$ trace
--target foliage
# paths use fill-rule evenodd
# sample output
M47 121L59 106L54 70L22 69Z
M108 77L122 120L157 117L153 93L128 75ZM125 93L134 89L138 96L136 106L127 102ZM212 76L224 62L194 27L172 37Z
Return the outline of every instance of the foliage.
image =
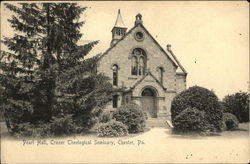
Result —
M148 115L146 111L144 110L143 109L144 116L146 120L148 119Z
M106 110L102 112L99 117L99 121L100 123L104 123L109 122L112 118L112 113L115 111L111 110Z
M205 120L209 126L209 130L212 131L219 131L221 130L222 118L222 111L219 104L217 96L211 91L208 90L208 89L197 86L194 86L182 92L175 97L172 102L171 107L171 116L174 127L176 127L176 119L179 114L183 111L188 108L195 108L198 110L205 112Z
M121 122L127 126L128 126L128 130L130 134L131 133L143 132L145 128L145 117L143 112L140 106L132 102L133 103L126 104L121 106L115 110L113 114L113 118Z
M233 114L237 117L240 122L249 122L249 102L250 94L249 94L245 92L237 92L237 93L225 96L223 99L223 104L225 105L224 112L232 113Z
M57 101L56 108L54 111L56 113L60 113L62 112L68 114L73 114L72 118L75 120L76 124L79 128L78 132L85 131L89 129L96 123L98 119L98 115L101 113L101 109L105 106L106 103L112 99L112 93L113 91L112 86L108 81L109 79L102 74L95 74L95 72L91 73L89 69L89 64L96 64L96 58L91 58L91 59L83 61L84 62L76 66L76 64L60 75L59 80L57 84L57 92L60 93L59 101ZM83 74L81 76L77 74Z
M223 129L228 130L234 130L238 129L239 122L236 116L230 113L223 113Z
M76 133L75 132L77 128L74 124L73 120L71 115L69 115L63 116L63 115L59 117L53 117L51 120L51 122L40 122L36 124L32 124L28 122L18 124L14 124L13 128L12 129L12 134L13 132L15 136L20 137L46 137L59 136L68 135L74 133Z
M34 136L35 134L35 129L34 131L35 126L27 122L25 123L15 124L12 129L12 133L13 132L15 136L20 137L27 137Z
M8 21L16 33L11 37L4 37L2 42L8 49L8 51L1 51L0 64L0 80L1 108L4 113L5 119L9 129L13 132L18 132L12 129L23 129L27 125L27 129L34 128L40 129L40 123L50 126L54 126L60 129L61 124L67 123L70 129L72 121L66 116L70 114L77 132L81 132L90 128L97 121L97 117L102 107L111 99L112 85L108 82L108 78L101 74L97 74L95 70L97 58L93 58L84 60L84 58L99 41L95 41L79 46L77 43L81 37L80 29L84 23L78 18L87 8L78 6L76 3L21 3L16 5L5 3L5 7L14 13ZM69 134L69 130L63 131L58 130L57 132L49 131L54 134L61 133Z
M209 124L207 123L206 116L205 117L206 113L203 111L198 110L195 108L188 108L184 110L175 118L175 130L185 132L199 132L197 133L207 132L209 128Z
M67 116L53 117L52 118L52 119L49 125L50 125L49 131L50 130L49 134L53 134L51 135L56 136L66 135L70 134L75 133L75 126L73 122L72 115L65 115Z
M100 124L97 128L97 132L98 136L103 137L107 136L112 137L116 137L128 135L128 127L122 123L118 121L114 120L111 120L105 123L100 123Z

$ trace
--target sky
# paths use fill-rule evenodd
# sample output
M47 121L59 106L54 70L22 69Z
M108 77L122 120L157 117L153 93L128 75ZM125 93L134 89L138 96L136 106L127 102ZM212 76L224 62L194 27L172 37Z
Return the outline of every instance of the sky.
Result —
M79 19L87 21L80 31L84 34L81 43L97 40L101 41L94 48L88 57L93 56L108 49L111 41L111 31L114 25L117 15L118 9L120 9L123 20L128 30L133 27L136 14L141 13L142 15L143 24L160 45L165 49L167 44L171 44L174 53L188 73L187 80L187 87L196 85L212 89L221 100L225 95L240 91L248 91L249 87L249 7L247 2L241 1L205 1L134 1L79 1L80 6L87 6L88 8ZM1 5L1 36L10 36L13 32L6 21L12 14Z

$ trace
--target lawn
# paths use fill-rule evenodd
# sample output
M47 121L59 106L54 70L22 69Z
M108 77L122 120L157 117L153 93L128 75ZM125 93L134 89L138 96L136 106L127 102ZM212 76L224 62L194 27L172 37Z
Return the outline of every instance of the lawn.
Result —
M240 129L236 131L228 131L220 133L220 135L203 137L197 136L190 136L172 135L170 129L162 128L153 128L142 134L118 138L99 138L92 134L82 136L59 138L54 138L43 140L26 140L26 141L9 138L5 133L1 141L1 150L2 148L1 159L7 163L88 163L142 163L244 163L249 162L249 137L248 124L240 124Z

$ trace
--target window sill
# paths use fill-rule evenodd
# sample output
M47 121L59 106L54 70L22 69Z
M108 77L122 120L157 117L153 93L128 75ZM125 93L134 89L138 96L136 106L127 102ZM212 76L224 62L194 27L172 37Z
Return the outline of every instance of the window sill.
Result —
M129 77L127 78L129 79L138 79L138 76L131 76Z

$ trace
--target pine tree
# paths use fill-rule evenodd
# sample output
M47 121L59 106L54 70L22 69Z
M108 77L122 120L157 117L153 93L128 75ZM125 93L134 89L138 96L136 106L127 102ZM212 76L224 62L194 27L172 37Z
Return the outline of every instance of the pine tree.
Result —
M92 118L93 110L104 105L110 98L112 87L105 76L96 74L94 70L96 59L84 60L84 58L99 41L95 41L79 47L77 43L82 36L80 29L84 23L79 20L80 16L87 8L81 7L74 3L22 3L15 5L5 3L6 8L13 12L12 18L8 20L15 31L14 37L4 37L2 42L8 47L9 51L1 51L1 76L0 74L1 87L0 92L3 102L1 107L5 110L5 118L10 129L15 129L14 125L21 123L28 122L35 124L42 122L46 123L51 121L52 117L58 117L67 114L73 115L73 118L83 122L80 126L85 126L84 123L88 124Z

